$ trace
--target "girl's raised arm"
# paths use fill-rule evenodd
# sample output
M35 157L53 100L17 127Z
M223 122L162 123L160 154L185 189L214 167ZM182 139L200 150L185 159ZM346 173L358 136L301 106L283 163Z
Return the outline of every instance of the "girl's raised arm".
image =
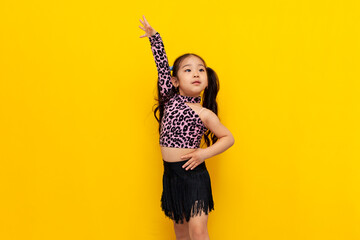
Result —
M170 70L167 57L161 37L159 33L158 32L153 36L149 37L150 43L151 43L151 47L157 68L158 74L158 85L160 92L160 93L163 97L167 95L170 91L172 87Z
M160 93L163 97L167 95L170 91L173 86L171 82L171 76L167 57L162 39L159 33L151 27L147 21L144 16L144 22L140 21L145 27L138 26L147 33L139 37L149 37L151 48L157 68L158 74L158 85Z

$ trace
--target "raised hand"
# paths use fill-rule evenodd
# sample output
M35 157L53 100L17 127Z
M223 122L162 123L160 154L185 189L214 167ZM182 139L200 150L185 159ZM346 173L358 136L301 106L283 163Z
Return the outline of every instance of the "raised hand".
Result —
M143 20L145 21L141 21L141 18L140 21L144 26L145 27L139 26L143 31L144 29L145 33L145 34L139 37L141 38L145 37L149 37L155 35L157 31L151 27L149 23L147 21L144 15L143 16Z

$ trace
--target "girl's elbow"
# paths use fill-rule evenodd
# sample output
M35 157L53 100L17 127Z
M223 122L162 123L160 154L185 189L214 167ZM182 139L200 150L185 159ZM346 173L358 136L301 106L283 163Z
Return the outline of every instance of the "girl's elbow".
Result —
M229 141L230 145L229 147L233 146L235 142L235 140L233 136L234 135L230 135L229 137Z

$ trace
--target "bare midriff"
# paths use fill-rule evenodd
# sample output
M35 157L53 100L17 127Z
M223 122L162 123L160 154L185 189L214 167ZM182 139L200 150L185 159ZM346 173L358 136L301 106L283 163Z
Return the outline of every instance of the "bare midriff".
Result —
M162 155L162 159L167 162L177 162L186 160L188 159L181 159L181 155L182 156L195 151L197 150L197 148L193 149L194 148L176 148L160 146Z

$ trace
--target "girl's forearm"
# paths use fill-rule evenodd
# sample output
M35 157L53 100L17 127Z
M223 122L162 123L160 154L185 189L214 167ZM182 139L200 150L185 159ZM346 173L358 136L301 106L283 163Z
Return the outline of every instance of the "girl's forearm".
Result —
M232 135L228 135L230 136L225 136L220 138L212 145L204 149L204 155L206 159L214 156L223 152L227 149L231 147L234 143L234 139Z

